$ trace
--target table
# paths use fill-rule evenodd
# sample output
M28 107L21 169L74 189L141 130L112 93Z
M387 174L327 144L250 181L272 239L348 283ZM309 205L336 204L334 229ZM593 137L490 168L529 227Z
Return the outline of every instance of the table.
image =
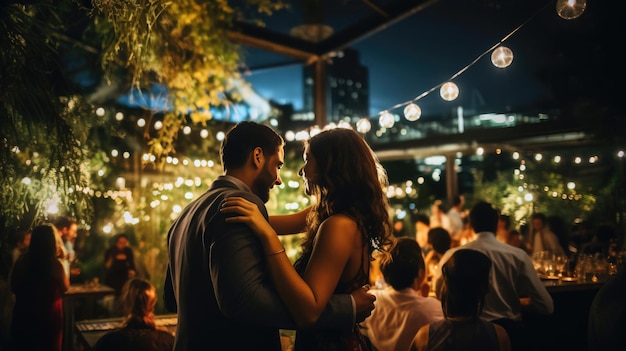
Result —
M112 330L120 328L123 319L118 317L119 318L96 319L86 320L75 323L75 329L79 342L84 346L85 350L91 350L100 338L108 332ZM157 325L164 326L174 335L176 331L177 321L177 314L165 314L155 316L155 322Z
M100 284L96 285L78 284L72 284L63 296L64 314L63 351L73 351L75 338L74 330L76 302L79 300L86 300L88 306L93 306L94 300L115 294L115 290L107 285ZM93 309L89 312L93 314Z
M534 350L554 350L587 351L587 326L590 306L597 292L604 284L604 280L598 282L584 281L575 281L569 282L556 279L552 280L544 279L543 282L554 301L554 314L547 316L528 313L523 313L523 318L530 337L533 341Z

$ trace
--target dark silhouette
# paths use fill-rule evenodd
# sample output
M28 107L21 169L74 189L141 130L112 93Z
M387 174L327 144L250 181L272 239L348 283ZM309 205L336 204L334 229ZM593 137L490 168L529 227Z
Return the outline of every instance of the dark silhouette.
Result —
M26 351L41 350L60 351L62 347L63 331L63 305L62 296L69 287L69 277L65 275L62 265L57 259L56 228L51 224L42 224L32 230L31 240L28 252L23 255L16 261L11 278L11 288L16 297L11 330L13 350L22 350Z

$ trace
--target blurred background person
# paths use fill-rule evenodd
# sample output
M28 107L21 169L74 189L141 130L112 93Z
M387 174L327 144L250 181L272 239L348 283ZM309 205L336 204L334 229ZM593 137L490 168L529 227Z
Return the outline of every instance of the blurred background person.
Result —
M433 203L431 207L431 213L429 218L430 222L430 228L442 227L450 233L450 226L448 217L444 206L441 200L437 199Z
M62 261L66 273L71 281L73 276L77 276L80 272L75 264L76 260L76 254L74 246L78 233L78 223L73 218L66 216L59 216L53 223L59 234L64 251L64 255Z
M465 226L464 221L466 214L463 209L465 202L464 195L460 194L455 196L452 200L452 204L450 208L447 212L447 216L449 225L449 232L452 239L454 241L460 242L462 232Z
M510 340L505 329L501 326L494 323L485 321L480 318L485 302L486 295L490 288L491 261L489 257L478 251L467 249L461 249L455 251L442 268L443 281L441 291L441 303L445 319L427 325L420 328L411 346L410 350L424 351L429 350L498 350L502 351L511 350Z
M31 236L31 232L26 230L18 230L10 233L5 242L2 243L1 257L0 282L0 349L4 349L8 347L10 338L10 330L13 310L15 300L10 287L11 274L15 263L22 254L26 253L30 244Z
M114 239L114 244L105 252L104 259L105 272L104 279L104 283L114 289L116 300L120 295L123 287L127 280L134 277L136 270L133 250L129 245L129 239L127 235L122 233L117 235Z
M544 251L548 251L554 254L561 255L565 254L564 248L562 247L558 238L550 229L547 224L547 218L545 214L541 213L536 213L531 216L531 238L528 244L530 253L532 254L536 252Z
M368 338L377 351L407 350L413 338L421 326L444 318L440 301L433 297L427 297L428 290L424 296L420 291L425 284L426 268L419 244L411 238L398 238L397 243L390 252L391 257L381 262L380 268L388 286L383 289L374 289L369 291L376 296L375 307L370 317L361 323L361 330Z
M121 328L109 332L99 339L94 347L94 351L172 351L174 344L174 336L164 327L156 325L154 311L157 301L157 296L155 288L148 280L137 278L131 278L124 285L119 301L124 317Z
M415 237L417 242L422 250L423 254L427 254L428 234L429 229L430 231L430 218L426 215L421 213L416 215L415 222Z
M624 350L626 343L626 333L623 332L626 325L626 305L625 301L626 293L626 269L622 265L616 275L612 276L599 290L593 300L589 312L587 330L587 349L590 351L613 350Z
M497 229L495 235L496 233L496 239L501 242L505 243L509 243L509 239L511 224L510 216L504 214L500 214L499 216Z
M57 258L56 229L52 224L41 224L32 230L31 241L28 252L24 254L16 261L11 277L11 289L15 296L15 305L13 315L11 331L11 343L14 350L43 350L58 351L62 350L63 328L63 304L62 297L69 287L69 278Z
M426 268L427 280L431 286L431 290L434 290L433 277L439 266L439 262L444 253L451 248L452 241L448 232L442 227L429 229L428 236L428 245L430 248L424 259Z

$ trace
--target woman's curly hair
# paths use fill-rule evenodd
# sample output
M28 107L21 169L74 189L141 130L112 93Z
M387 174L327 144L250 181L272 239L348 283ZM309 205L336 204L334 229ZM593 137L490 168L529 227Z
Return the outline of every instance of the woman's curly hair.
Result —
M316 162L318 179L310 189L311 195L317 199L312 208L307 219L307 235L302 247L304 257L312 250L313 239L321 223L330 216L336 214L346 214L355 220L363 236L364 245L368 245L370 260L375 249L385 253L393 242L392 227L388 200L385 193L385 188L388 184L387 174L374 153L361 135L351 129L337 128L320 132L305 142Z

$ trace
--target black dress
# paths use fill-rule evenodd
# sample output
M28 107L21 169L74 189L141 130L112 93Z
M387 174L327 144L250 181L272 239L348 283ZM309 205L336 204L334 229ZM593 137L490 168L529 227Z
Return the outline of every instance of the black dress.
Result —
M371 343L365 335L360 332L358 324L355 324L351 331L331 329L302 329L296 331L296 335L294 349L296 351L368 351L373 350ZM362 269L354 278L352 281L344 283L340 282L335 289L334 294L347 294L361 287L369 282L369 275ZM294 264L295 269L302 275L310 259L310 255L302 255Z

